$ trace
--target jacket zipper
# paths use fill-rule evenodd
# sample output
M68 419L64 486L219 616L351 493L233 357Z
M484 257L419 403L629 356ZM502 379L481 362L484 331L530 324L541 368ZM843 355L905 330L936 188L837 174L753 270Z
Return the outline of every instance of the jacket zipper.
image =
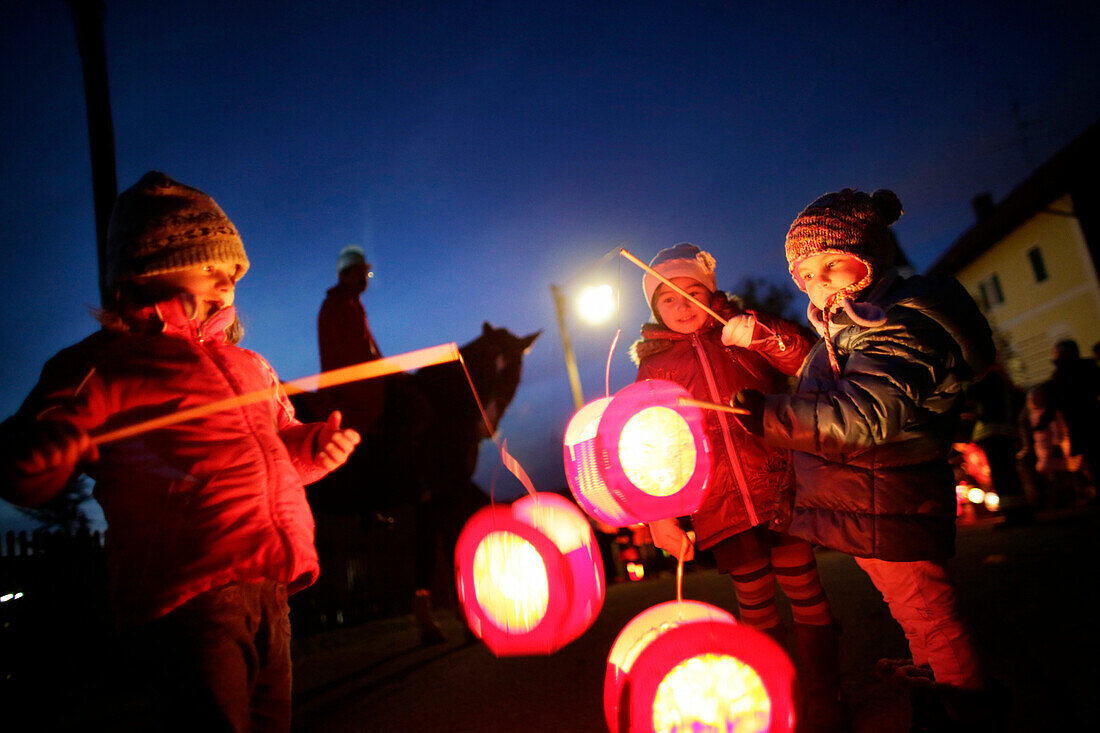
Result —
M751 496L739 457L735 454L728 422L725 413L718 411L717 415L727 453L727 457L752 526L760 524ZM712 402L721 405L721 401L714 376L698 335L694 332L691 336L691 342L699 359L706 379Z

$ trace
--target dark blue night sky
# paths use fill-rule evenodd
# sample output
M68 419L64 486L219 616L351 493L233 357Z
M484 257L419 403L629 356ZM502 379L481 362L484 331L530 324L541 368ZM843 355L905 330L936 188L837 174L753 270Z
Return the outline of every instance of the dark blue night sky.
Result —
M985 190L1000 198L1042 161L1100 117L1100 11L1093 2L961 2L799 3L681 2L162 2L106 0L105 34L120 188L153 168L209 192L239 227L253 265L237 292L248 333L242 345L264 354L286 380L317 372L315 317L342 246L363 245L377 273L365 300L376 337L386 355L477 336L484 320L522 334L544 329L528 357L523 382L501 429L511 451L544 490L563 485L560 437L573 409L549 287L554 282L570 290L590 274L624 286L617 322L596 329L571 321L587 399L602 396L606 356L618 324L624 329L611 369L612 392L634 379L625 350L646 318L637 267L600 256L622 244L644 260L668 245L690 240L717 256L720 287L733 288L746 276L788 283L781 242L792 217L818 194L846 186L895 189L907 210L895 230L918 270L929 266L972 222L970 199ZM0 3L0 221L0 247L7 256L0 308L8 316L0 356L0 415L15 411L48 357L96 328L88 310L97 304L94 222L81 68L68 6L60 0ZM485 442L477 481L507 497L521 490ZM24 522L7 505L0 507L0 531Z

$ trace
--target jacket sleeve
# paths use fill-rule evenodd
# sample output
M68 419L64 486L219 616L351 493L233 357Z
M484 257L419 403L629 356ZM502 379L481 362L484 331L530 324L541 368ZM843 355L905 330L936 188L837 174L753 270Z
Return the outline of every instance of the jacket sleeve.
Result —
M318 436L324 426L323 422L305 424L297 419L293 405L272 367L260 357L271 378L278 433L303 484L308 485L322 478L328 471L316 462L315 457Z
M869 329L857 336L839 379L805 383L795 395L766 395L764 415L765 438L773 445L818 454L856 452L896 438L912 421L919 421L923 414L939 414L953 407L963 386L945 390L944 385L950 382L949 371L955 344L944 331L919 313L907 309L882 326Z
M78 463L59 467L35 474L25 474L15 469L15 462L33 450L39 433L36 426L45 421L67 422L89 432L102 425L108 414L105 391L93 367L79 363L63 351L44 365L40 379L16 413L0 424L0 497L12 503L25 506L35 506L48 501L61 492L73 476L89 467Z
M753 349L763 355L775 369L788 376L797 374L811 347L811 343L802 330L790 321L762 313L755 313L757 324L754 338L763 341Z

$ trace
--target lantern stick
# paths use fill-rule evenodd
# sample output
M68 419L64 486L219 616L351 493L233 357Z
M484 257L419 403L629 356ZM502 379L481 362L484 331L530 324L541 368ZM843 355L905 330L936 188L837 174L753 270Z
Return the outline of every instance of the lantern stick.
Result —
M683 581L684 556L688 545L688 536L684 532L681 542L681 546L678 559L677 570L677 601L682 601L683 597L682 593Z
M709 307L698 300L683 289L644 263L623 247L619 251L622 256L625 257L656 278L682 296L688 299L725 326L729 321L721 316Z
M287 394L295 394L386 375L426 366L458 360L460 357L456 343L450 343L336 369L285 383L283 387ZM163 416L93 436L92 443L97 446L203 416L269 399L272 394L272 389L261 389Z
M678 404L682 406L691 406L735 414L746 415L750 414L750 410L741 408L685 398L678 398Z

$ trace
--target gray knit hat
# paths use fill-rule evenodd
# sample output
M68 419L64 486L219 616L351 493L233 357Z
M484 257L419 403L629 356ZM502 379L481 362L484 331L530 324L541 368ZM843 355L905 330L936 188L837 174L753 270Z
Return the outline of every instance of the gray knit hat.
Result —
M149 171L133 186L119 195L109 223L107 237L107 266L108 282L112 285L138 277L166 273L212 263L229 263L241 267L238 277L243 276L249 265L242 241L234 225L211 197L199 190L180 183L157 171Z

